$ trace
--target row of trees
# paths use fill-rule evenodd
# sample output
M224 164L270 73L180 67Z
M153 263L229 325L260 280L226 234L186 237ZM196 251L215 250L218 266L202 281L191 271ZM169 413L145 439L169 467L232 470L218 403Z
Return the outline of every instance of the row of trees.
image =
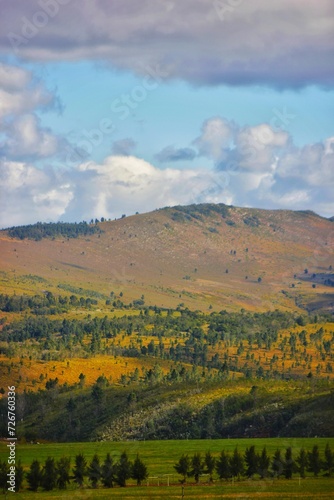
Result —
M312 450L308 451L303 448L300 449L298 455L294 460L291 446L286 449L283 456L281 450L277 449L272 457L269 456L265 446L259 454L253 445L246 449L243 456L236 447L231 455L223 449L218 458L214 457L211 452L207 452L202 460L201 453L195 453L192 458L185 454L182 455L179 460L174 466L175 470L182 476L182 483L185 483L187 477L194 477L197 484L201 475L208 474L210 482L212 482L214 471L218 474L219 478L227 480L234 478L240 479L243 476L249 478L253 478L256 474L262 479L268 477L274 477L279 478L281 475L287 479L291 479L294 473L298 473L300 477L305 478L307 472L313 473L317 477L322 470L327 476L331 476L333 471L334 463L334 455L328 443L326 444L323 459L320 454L318 445L313 446Z
M20 461L16 467L16 491L20 491L25 476L27 480L30 490L35 491L40 487L45 491L50 491L57 487L60 489L66 489L68 484L72 481L82 488L86 477L92 487L96 489L100 483L105 487L110 488L117 485L125 488L127 479L133 478L139 486L148 476L147 468L145 464L138 455L132 463L124 451L118 461L114 460L110 453L107 454L103 463L100 462L99 456L95 454L89 464L83 454L76 455L74 467L71 472L71 461L69 457L63 457L56 461L53 457L48 457L42 467L38 460L34 460L31 464L28 472L25 475ZM5 491L7 488L8 472L8 466L6 462L0 462L0 486Z

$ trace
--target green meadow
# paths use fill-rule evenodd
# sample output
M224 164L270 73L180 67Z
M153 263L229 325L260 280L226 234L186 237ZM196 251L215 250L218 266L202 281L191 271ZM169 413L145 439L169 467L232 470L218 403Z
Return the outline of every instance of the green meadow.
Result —
M197 452L204 454L209 450L217 457L222 449L231 453L237 447L242 454L246 448L254 444L258 452L265 446L271 457L277 448L284 452L287 447L291 446L294 458L298 455L300 448L311 450L316 443L319 447L321 457L327 442L334 448L334 438L260 438L254 439L185 440L117 442L61 443L17 444L16 458L21 460L26 471L33 460L38 459L42 464L49 455L57 460L63 456L69 456L73 465L75 455L83 453L89 462L96 452L102 462L109 451L116 461L122 452L126 451L132 461L138 453L148 467L149 479L139 488L130 479L126 488L105 489L101 487L95 490L90 487L87 480L86 487L80 490L71 483L66 491L55 490L48 492L39 491L35 493L26 490L27 486L18 494L21 499L50 498L54 499L87 498L101 499L113 497L123 499L165 499L182 498L181 478L175 471L173 466L184 452L191 456ZM207 475L201 476L199 485L194 484L193 478L188 479L183 491L183 498L237 498L241 499L270 498L291 499L289 498L320 499L334 498L334 477L324 477L322 471L317 479L308 473L306 479L300 479L296 473L291 480L267 478L250 480L243 477L240 481L221 481L214 475L214 484L209 484ZM0 460L6 460L8 455L6 443L0 443Z

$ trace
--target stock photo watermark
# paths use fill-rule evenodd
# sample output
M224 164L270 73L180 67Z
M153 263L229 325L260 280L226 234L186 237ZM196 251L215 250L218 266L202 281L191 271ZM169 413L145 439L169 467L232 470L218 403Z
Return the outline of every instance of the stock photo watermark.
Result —
M214 0L213 2L213 6L214 8L216 13L221 21L225 21L229 15L234 12L236 8L240 7L244 2L244 0Z
M12 31L7 34L8 39L14 52L18 52L21 47L27 45L29 41L36 37L42 29L43 29L49 24L50 20L57 16L61 6L67 6L72 0L38 0L38 2L40 9L35 11L33 15L29 18L25 16L21 17L21 26L19 32L14 32Z
M135 110L147 99L150 93L158 89L164 79L168 77L168 72L158 64L154 66L145 66L145 75L142 79L140 84L136 85L128 92L124 93L117 97L111 102L110 107L111 115L102 118L97 127L89 130L82 130L81 133L82 138L72 147L68 146L66 150L66 156L65 160L66 166L73 166L83 161L87 161L95 149L102 144L105 138L116 131L115 118L121 121L126 120L131 114Z

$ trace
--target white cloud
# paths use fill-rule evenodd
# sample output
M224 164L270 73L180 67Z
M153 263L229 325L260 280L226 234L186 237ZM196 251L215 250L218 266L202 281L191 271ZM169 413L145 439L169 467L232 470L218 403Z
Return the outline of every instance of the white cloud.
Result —
M224 188L222 184L218 185L214 177L220 177L209 172L205 169L198 170L192 169L169 169L161 170L141 159L131 156L124 157L120 156L109 156L101 165L93 162L82 164L77 168L75 178L75 196L67 212L67 217L71 218L80 213L80 218L90 219L92 217L117 217L124 213L130 213L148 211L164 206L197 202L200 196L206 201L214 201L213 197L219 187L220 197Z
M33 223L39 221L56 221L62 216L66 208L72 197L72 193L69 185L64 183L61 175L50 169L42 171L32 165L21 162L15 162L3 160L0 163L0 226L3 227Z
M60 171L52 168L39 169L28 163L4 161L0 162L0 223L1 227L35 222L39 220L48 221L66 220L70 221L89 220L96 217L120 217L123 213L130 214L149 211L166 206L195 203L217 203L221 202L238 206L249 206L266 208L311 209L323 215L330 216L334 215L333 190L334 185L333 172L333 154L329 140L322 144L314 145L299 149L287 143L287 150L281 150L279 158L275 158L273 164L268 160L267 168L243 168L232 170L210 170L204 166L198 169L184 169L169 168L162 170L142 159L131 156L109 156L102 163L90 162L82 163L75 168ZM320 178L326 179L326 188L320 186ZM275 149L277 141L272 138L271 143ZM319 181L318 186L314 175Z
M205 121L202 127L201 135L194 141L194 145L196 145L199 150L199 154L202 155L211 157L216 161L221 160L224 156L224 149L229 147L234 133L234 125L230 122L219 117L215 117Z
M24 115L19 117L6 128L6 133L8 138L3 149L4 154L12 158L24 158L32 156L41 157L46 157L54 155L57 151L58 145L58 139L50 132L42 128L37 117L31 114L29 115Z
M131 156L110 156L101 163L92 162L81 164L75 169L60 172L53 169L40 170L31 165L20 162L11 162L1 161L0 166L0 226L4 227L35 222L39 220L46 221L66 220L70 221L87 220L97 217L120 217L123 213L130 214L153 210L164 206L202 202L229 202L229 198L224 195L226 177L222 174L210 172L206 169L195 170L167 169L161 170L141 159Z
M43 158L52 156L56 154L62 140L57 137L49 130L43 127L40 120L35 113L39 109L45 109L55 103L55 96L40 83L36 83L31 72L13 65L0 63L0 130L1 136L0 153L8 159L15 160L22 159L26 161L33 158Z
M7 117L16 116L23 114L44 106L50 105L53 101L54 97L50 92L46 90L44 86L38 83L35 84L32 80L32 76L30 72L15 66L7 65L0 62L0 119L2 120Z
M31 73L28 71L16 66L11 66L0 62L0 77L1 87L5 90L9 92L20 90L24 89L31 79Z

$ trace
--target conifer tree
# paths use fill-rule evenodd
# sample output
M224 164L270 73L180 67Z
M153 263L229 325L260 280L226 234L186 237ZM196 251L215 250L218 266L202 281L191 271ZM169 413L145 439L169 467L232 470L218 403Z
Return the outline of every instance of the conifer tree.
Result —
M236 447L234 450L233 454L230 459L230 468L232 476L237 477L239 481L240 480L240 476L243 475L244 471L244 463L243 458L241 454Z
M21 489L24 478L24 470L20 458L16 466L15 475L15 491L17 492Z
M244 460L245 460L246 468L246 473L247 477L251 478L258 470L258 456L255 450L255 446L253 445L249 447L251 448L246 448Z
M308 471L311 472L317 477L322 468L319 451L318 445L314 445L312 449L312 451L308 452Z
M307 468L308 464L308 459L307 454L304 448L301 448L301 449L298 456L296 460L297 468L297 469L299 473L302 478L305 478L305 472Z
M198 483L200 475L203 474L204 466L203 462L202 464L201 454L196 452L192 458L191 464L192 468L190 474L192 476L194 476L195 482Z
M38 487L40 486L42 477L42 473L39 461L38 460L34 460L31 464L30 469L27 474L27 480L29 485L29 489L33 491L37 491Z
M56 485L56 471L55 462L54 458L50 457L48 457L45 462L44 466L43 467L41 481L41 485L45 491L50 491L54 489Z
M222 450L218 459L216 463L216 470L220 479L223 479L228 480L231 476L230 459L228 454L223 450Z
M59 489L66 489L68 484L70 483L70 458L66 457L63 457L59 459L59 460L56 464L56 468L57 478L56 482Z
M268 476L269 474L270 459L269 454L268 456L265 446L258 458L258 465L259 469L258 471L260 475L261 479Z
M9 471L8 465L6 461L1 461L0 464L0 488L2 488L3 493L5 493L8 485L7 484L7 479L8 469Z
M102 476L102 482L104 486L109 488L113 487L115 481L116 471L116 465L113 460L110 454L111 453L107 453L105 460L102 466L101 474Z
M73 469L73 473L74 481L78 484L79 488L83 486L84 478L87 472L87 462L83 454L82 453L75 456L75 465Z
M182 483L183 485L186 481L187 476L189 476L190 468L190 463L188 455L183 454L180 458L178 462L174 465L174 469L175 469L177 473L183 476Z
M291 447L287 447L289 448L286 448L284 463L284 475L286 479L291 479L292 475L294 471L295 467L294 461L292 455L292 451Z
M88 474L88 478L91 483L93 488L97 488L97 485L101 477L101 469L100 462L99 458L97 454L95 454L92 459L92 460L89 465L87 470Z
M204 462L205 466L205 470L209 475L209 481L212 482L213 482L213 473L215 469L216 460L214 456L212 455L210 451L208 451L207 453L206 451Z
M325 454L324 467L330 477L332 475L332 471L334 466L334 455L329 445L329 443L327 443L325 449Z
M280 475L282 475L284 468L283 460L281 456L281 450L277 449L274 454L272 462L272 470L274 474L275 477L279 478Z
M124 487L126 486L126 480L130 478L131 476L132 469L132 465L128 457L126 452L123 452L120 457L119 461L117 465L116 474L116 480L119 485L119 486Z
M132 466L132 472L131 477L137 481L137 485L140 486L143 480L144 480L148 477L148 473L147 468L143 461L139 458L138 454Z

